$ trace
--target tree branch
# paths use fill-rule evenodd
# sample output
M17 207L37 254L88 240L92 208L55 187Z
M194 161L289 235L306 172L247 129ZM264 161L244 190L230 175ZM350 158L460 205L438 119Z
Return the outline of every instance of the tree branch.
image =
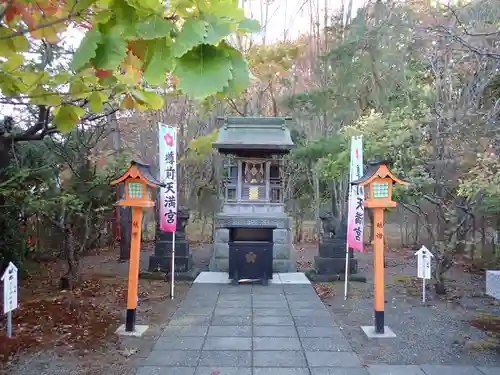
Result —
M227 98L227 102L231 107L234 110L241 116L245 116L245 114L239 110L236 104L233 99L229 98Z
M21 30L8 34L1 36L0 35L0 40L5 40L24 35L24 34L35 31L45 28L69 21L75 16L79 16L79 12L75 12L77 13L70 13L68 16L48 22L29 29Z
M457 13L449 4L445 4L446 7L453 15L458 24L463 31L465 35L473 37L477 37L482 36L482 37L487 36L499 36L500 34L500 30L498 30L494 32L471 33L469 32L467 28L464 24L460 19L459 15Z

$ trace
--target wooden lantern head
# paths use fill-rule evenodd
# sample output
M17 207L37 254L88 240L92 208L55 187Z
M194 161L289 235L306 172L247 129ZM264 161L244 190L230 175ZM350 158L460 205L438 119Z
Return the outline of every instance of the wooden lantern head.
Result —
M397 206L397 202L392 200L392 188L393 184L400 184L407 185L408 182L394 176L387 166L387 161L381 161L377 162L371 162L365 174L357 180L351 182L351 184L364 188L365 194L364 206L368 208L391 208Z
M132 161L130 167L125 174L111 182L111 185L115 185L119 183L125 183L125 198L118 202L118 205L122 206L141 207L145 208L154 207L155 204L153 199L152 190L158 187L163 187L164 185L153 176L150 170L150 166L136 161Z

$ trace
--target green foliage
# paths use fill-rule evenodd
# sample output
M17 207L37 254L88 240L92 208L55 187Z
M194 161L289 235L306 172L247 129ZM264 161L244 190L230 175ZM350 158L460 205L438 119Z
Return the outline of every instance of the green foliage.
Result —
M303 46L302 44L289 42L280 42L270 45L260 45L254 44L248 52L248 61L252 69L253 74L262 79L269 80L287 75L293 64L295 59L298 57Z
M209 45L200 45L182 56L179 64L175 67L174 74L180 79L179 88L190 90L190 95L197 99L202 99L212 94L223 91L228 84L232 77L231 71L233 68L232 59L229 58L230 49L226 50L225 47L216 47Z
M500 215L500 161L498 155L491 149L486 152L477 154L474 161L472 168L467 171L460 180L458 192L461 196L466 197L470 196L474 197L483 196L479 203L479 209L485 214L489 216Z
M190 141L188 145L188 149L184 157L180 162L185 163L193 163L203 162L213 151L212 144L216 141L219 131L217 128L212 131L206 135L200 136Z
M224 41L230 34L254 32L261 28L256 21L246 19L237 0L206 0L202 1L178 0L169 5L163 0L93 0L79 1L37 0L37 7L32 7L32 0L18 0L4 4L0 23L0 89L4 97L2 101L15 103L20 98L33 104L51 106L55 119L54 124L62 131L68 131L81 121L87 104L75 101L88 98L94 91L102 94L98 97L94 96L89 109L94 112L102 111L101 102L120 100L122 107L139 110L158 109L161 98L153 90L144 96L144 84L161 86L176 84L186 94L196 99L203 99L212 95L237 95L244 90L249 81L249 70L241 54ZM71 69L48 69L52 63L55 47L69 28L76 26L77 32L85 34L70 63ZM41 40L49 58L39 63L27 58L26 52L39 53ZM136 100L137 91L143 93L142 100Z
M127 164L124 154L107 158L107 164L103 166L92 161L91 157L92 149L102 137L102 133L95 129L85 131L78 129L70 132L60 140L47 139L42 142L18 144L14 150L15 156L8 168L2 171L2 182L0 182L0 200L2 207L0 214L0 228L2 228L2 241L0 241L0 269L4 262L13 261L20 265L25 259L34 257L36 251L46 254L54 253L58 255L64 242L60 224L74 231L79 244L85 244L83 251L93 244L93 240L101 236L104 219L116 201L116 196L110 182L114 178L125 171ZM40 248L27 244L28 235L32 235L36 243L40 240ZM37 233L36 226L44 229Z

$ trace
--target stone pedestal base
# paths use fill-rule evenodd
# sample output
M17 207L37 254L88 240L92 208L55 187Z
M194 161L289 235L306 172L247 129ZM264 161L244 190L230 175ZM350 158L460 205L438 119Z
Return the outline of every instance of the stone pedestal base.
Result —
M294 261L288 260L281 260L273 259L273 273L281 273L296 272L296 265ZM212 259L209 265L209 271L214 272L229 272L229 258L212 258Z
M340 238L323 238L319 245L319 256L314 257L314 267L319 275L328 275L345 274L345 263L347 240L346 238ZM353 249L349 249L349 273L354 274L358 272L358 261L354 257Z
M170 272L171 266L171 261L172 241L159 239L156 243L154 255L150 256L148 270L151 272L159 271L167 273ZM177 240L175 244L175 264L176 272L186 272L190 270L192 266L192 256L189 250L189 243L185 240Z
M318 274L345 274L345 258L326 258L315 256L314 261L314 267ZM358 271L358 260L353 258L349 259L349 274L356 274Z
M160 256L152 255L149 260L149 272L156 272L158 271L166 273L170 273L171 267L171 255L164 256ZM190 254L187 256L175 256L175 272L185 272L189 271L192 267L192 255Z
M323 241L319 244L318 255L323 258L345 258L346 248L346 244L347 246L346 240L326 240L328 241ZM354 258L354 254L352 249L349 250L350 258Z
M292 237L291 226L292 222L290 217L283 215L279 215L270 217L238 215L233 215L219 214L215 219L214 250L212 259L209 266L209 270L215 272L229 272L229 253L230 229L237 227L260 227L273 228L273 272L276 273L296 272L295 250L292 243Z

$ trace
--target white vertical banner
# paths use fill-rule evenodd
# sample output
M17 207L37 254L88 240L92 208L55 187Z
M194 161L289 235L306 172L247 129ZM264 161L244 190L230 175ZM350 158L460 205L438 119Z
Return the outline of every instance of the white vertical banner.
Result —
M356 251L363 252L364 248L364 235L363 231L364 221L364 192L362 187L349 185L348 218L348 234L347 239L348 243L348 247ZM350 177L350 183L362 177L363 175L363 163L362 136L353 136L351 140Z
M364 192L362 187L356 186L352 186L351 182L357 180L363 176L363 149L362 136L352 136L351 141L350 166L348 204L347 237L346 249L345 270L344 298L347 299L348 291L348 281L350 272L349 249L353 249L353 251L363 252L364 248Z
M176 232L177 212L177 128L159 123L159 142L159 158L160 180L166 185L160 189L161 204L160 211L160 229L165 232Z
M158 142L159 146L159 165L161 181L165 186L160 189L160 230L172 233L171 266L171 287L170 289L171 299L174 299L175 269L175 236L177 220L177 209L178 205L177 200L177 128L159 123L159 129L158 130L159 138Z

